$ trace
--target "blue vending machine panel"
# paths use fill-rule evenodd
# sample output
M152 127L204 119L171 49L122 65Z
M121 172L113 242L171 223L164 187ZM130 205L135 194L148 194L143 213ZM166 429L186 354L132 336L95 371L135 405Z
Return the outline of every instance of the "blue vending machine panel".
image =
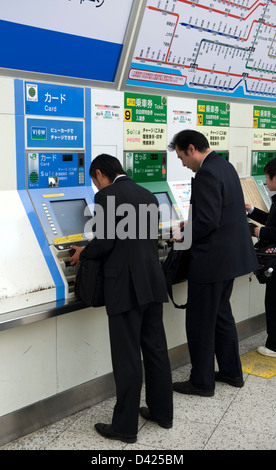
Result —
M31 152L27 152L28 176L28 188L30 189L68 187L74 187L85 184L85 170L84 153L73 153Z
M56 301L63 301L68 299L75 300L74 284L78 267L70 265L71 245L85 246L92 237L91 225L94 203L94 196L89 175L89 168L91 160L91 89L28 81L15 80L15 101L17 176L17 187L27 215L41 250L42 259L46 261L53 287L56 291ZM48 288L50 294L43 297L51 300L53 295Z

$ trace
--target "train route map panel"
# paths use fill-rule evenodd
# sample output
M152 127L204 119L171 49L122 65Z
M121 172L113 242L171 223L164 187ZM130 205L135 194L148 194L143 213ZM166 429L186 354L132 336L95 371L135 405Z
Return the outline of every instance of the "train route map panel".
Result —
M146 6L127 79L127 85L141 86L188 92L274 101L276 96L276 0L236 0L232 1L218 0L148 0Z

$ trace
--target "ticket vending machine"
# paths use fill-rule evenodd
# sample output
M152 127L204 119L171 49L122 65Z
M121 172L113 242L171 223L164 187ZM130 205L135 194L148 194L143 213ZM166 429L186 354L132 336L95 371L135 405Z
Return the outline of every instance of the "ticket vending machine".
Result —
M162 263L166 258L173 244L170 241L173 231L178 228L180 223L187 221L189 217L191 190L191 180L184 180L182 181L146 183L139 183L144 187L152 192L156 197L159 203L160 214L159 225L159 258ZM189 248L188 239L190 235L186 230L186 234L185 246L182 245L183 250Z
M70 265L68 260L71 255L71 244L84 246L92 236L89 222L93 205L93 195L91 186L85 186L85 152L66 153L60 152L26 152L28 193L46 238L52 254L60 273L64 287L61 291L60 296L66 298L74 298L74 284L77 268Z
M159 203L159 230L158 234L159 242L159 258L161 263L165 260L172 246L170 239L174 228L179 226L179 223L188 219L191 193L191 180L187 180L176 182L167 182L167 155L165 151L138 152L125 152L124 157L124 167L127 174L131 178L138 184L147 189L155 195Z
M43 304L52 303L58 306L71 304L75 302L74 284L77 268L71 266L68 260L72 252L70 246L75 245L85 246L92 237L90 220L94 204L94 195L89 174L91 159L91 90L79 87L71 87L46 83L25 82L21 80L15 80L15 116L17 192L20 198L24 213L22 220L17 216L18 210L14 211L16 220L15 227L19 232L23 220L27 230L26 235L25 256L17 256L18 261L17 268L21 271L18 290L10 294L14 299L13 305L18 309L23 309L27 306L35 307ZM30 253L29 266L26 251ZM18 295L24 287L23 296ZM17 249L22 253L23 246ZM8 311L7 305L2 311Z
M261 196L265 207L262 209L269 211L271 204L271 197L274 193L270 191L267 187L266 182L266 178L264 172L264 168L266 164L272 159L276 157L276 152L272 150L270 151L258 151L254 150L252 153L252 176L254 180L259 192Z

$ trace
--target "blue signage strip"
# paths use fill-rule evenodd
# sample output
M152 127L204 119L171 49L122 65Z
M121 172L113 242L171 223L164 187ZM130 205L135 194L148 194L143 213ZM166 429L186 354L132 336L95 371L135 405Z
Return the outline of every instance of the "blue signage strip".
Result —
M89 175L90 163L91 165L92 157L92 151L91 153L92 145L92 141L91 128L92 130L91 119L92 114L91 107L91 89L86 87L85 92L85 164L86 168L85 175L85 185L89 186L90 188L91 184L91 179Z
M15 109L15 129L16 149L16 153L17 187L18 190L26 189L26 181L25 160L22 156L24 155L25 147L25 136L24 115L23 82L22 80L15 79L14 82Z
M17 173L17 189L23 205L42 251L42 252L52 276L56 287L56 299L59 300L64 299L65 295L65 289L63 280L56 264L54 260L49 246L45 238L43 231L26 190L25 170L24 145L24 125L23 102L23 81L19 80L14 80L15 102L16 137L16 151Z
M66 149L69 148L82 149L84 145L84 125L83 121L55 120L27 118L27 148L62 148Z
M84 89L79 87L62 86L49 83L37 83L29 81L25 81L25 115L50 116L84 118Z
M85 79L108 82L114 82L123 45L121 44L67 34L19 24L8 21L0 20L0 42L2 46L0 49L0 66L4 68L40 73ZM13 37L13 41L8 39Z

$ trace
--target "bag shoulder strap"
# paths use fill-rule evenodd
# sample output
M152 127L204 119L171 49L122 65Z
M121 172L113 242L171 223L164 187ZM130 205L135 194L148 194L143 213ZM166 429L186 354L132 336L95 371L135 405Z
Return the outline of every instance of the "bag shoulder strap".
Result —
M167 288L168 294L171 299L173 303L175 308L182 309L186 309L187 303L180 305L176 304L173 298L173 292L171 279L167 281Z

